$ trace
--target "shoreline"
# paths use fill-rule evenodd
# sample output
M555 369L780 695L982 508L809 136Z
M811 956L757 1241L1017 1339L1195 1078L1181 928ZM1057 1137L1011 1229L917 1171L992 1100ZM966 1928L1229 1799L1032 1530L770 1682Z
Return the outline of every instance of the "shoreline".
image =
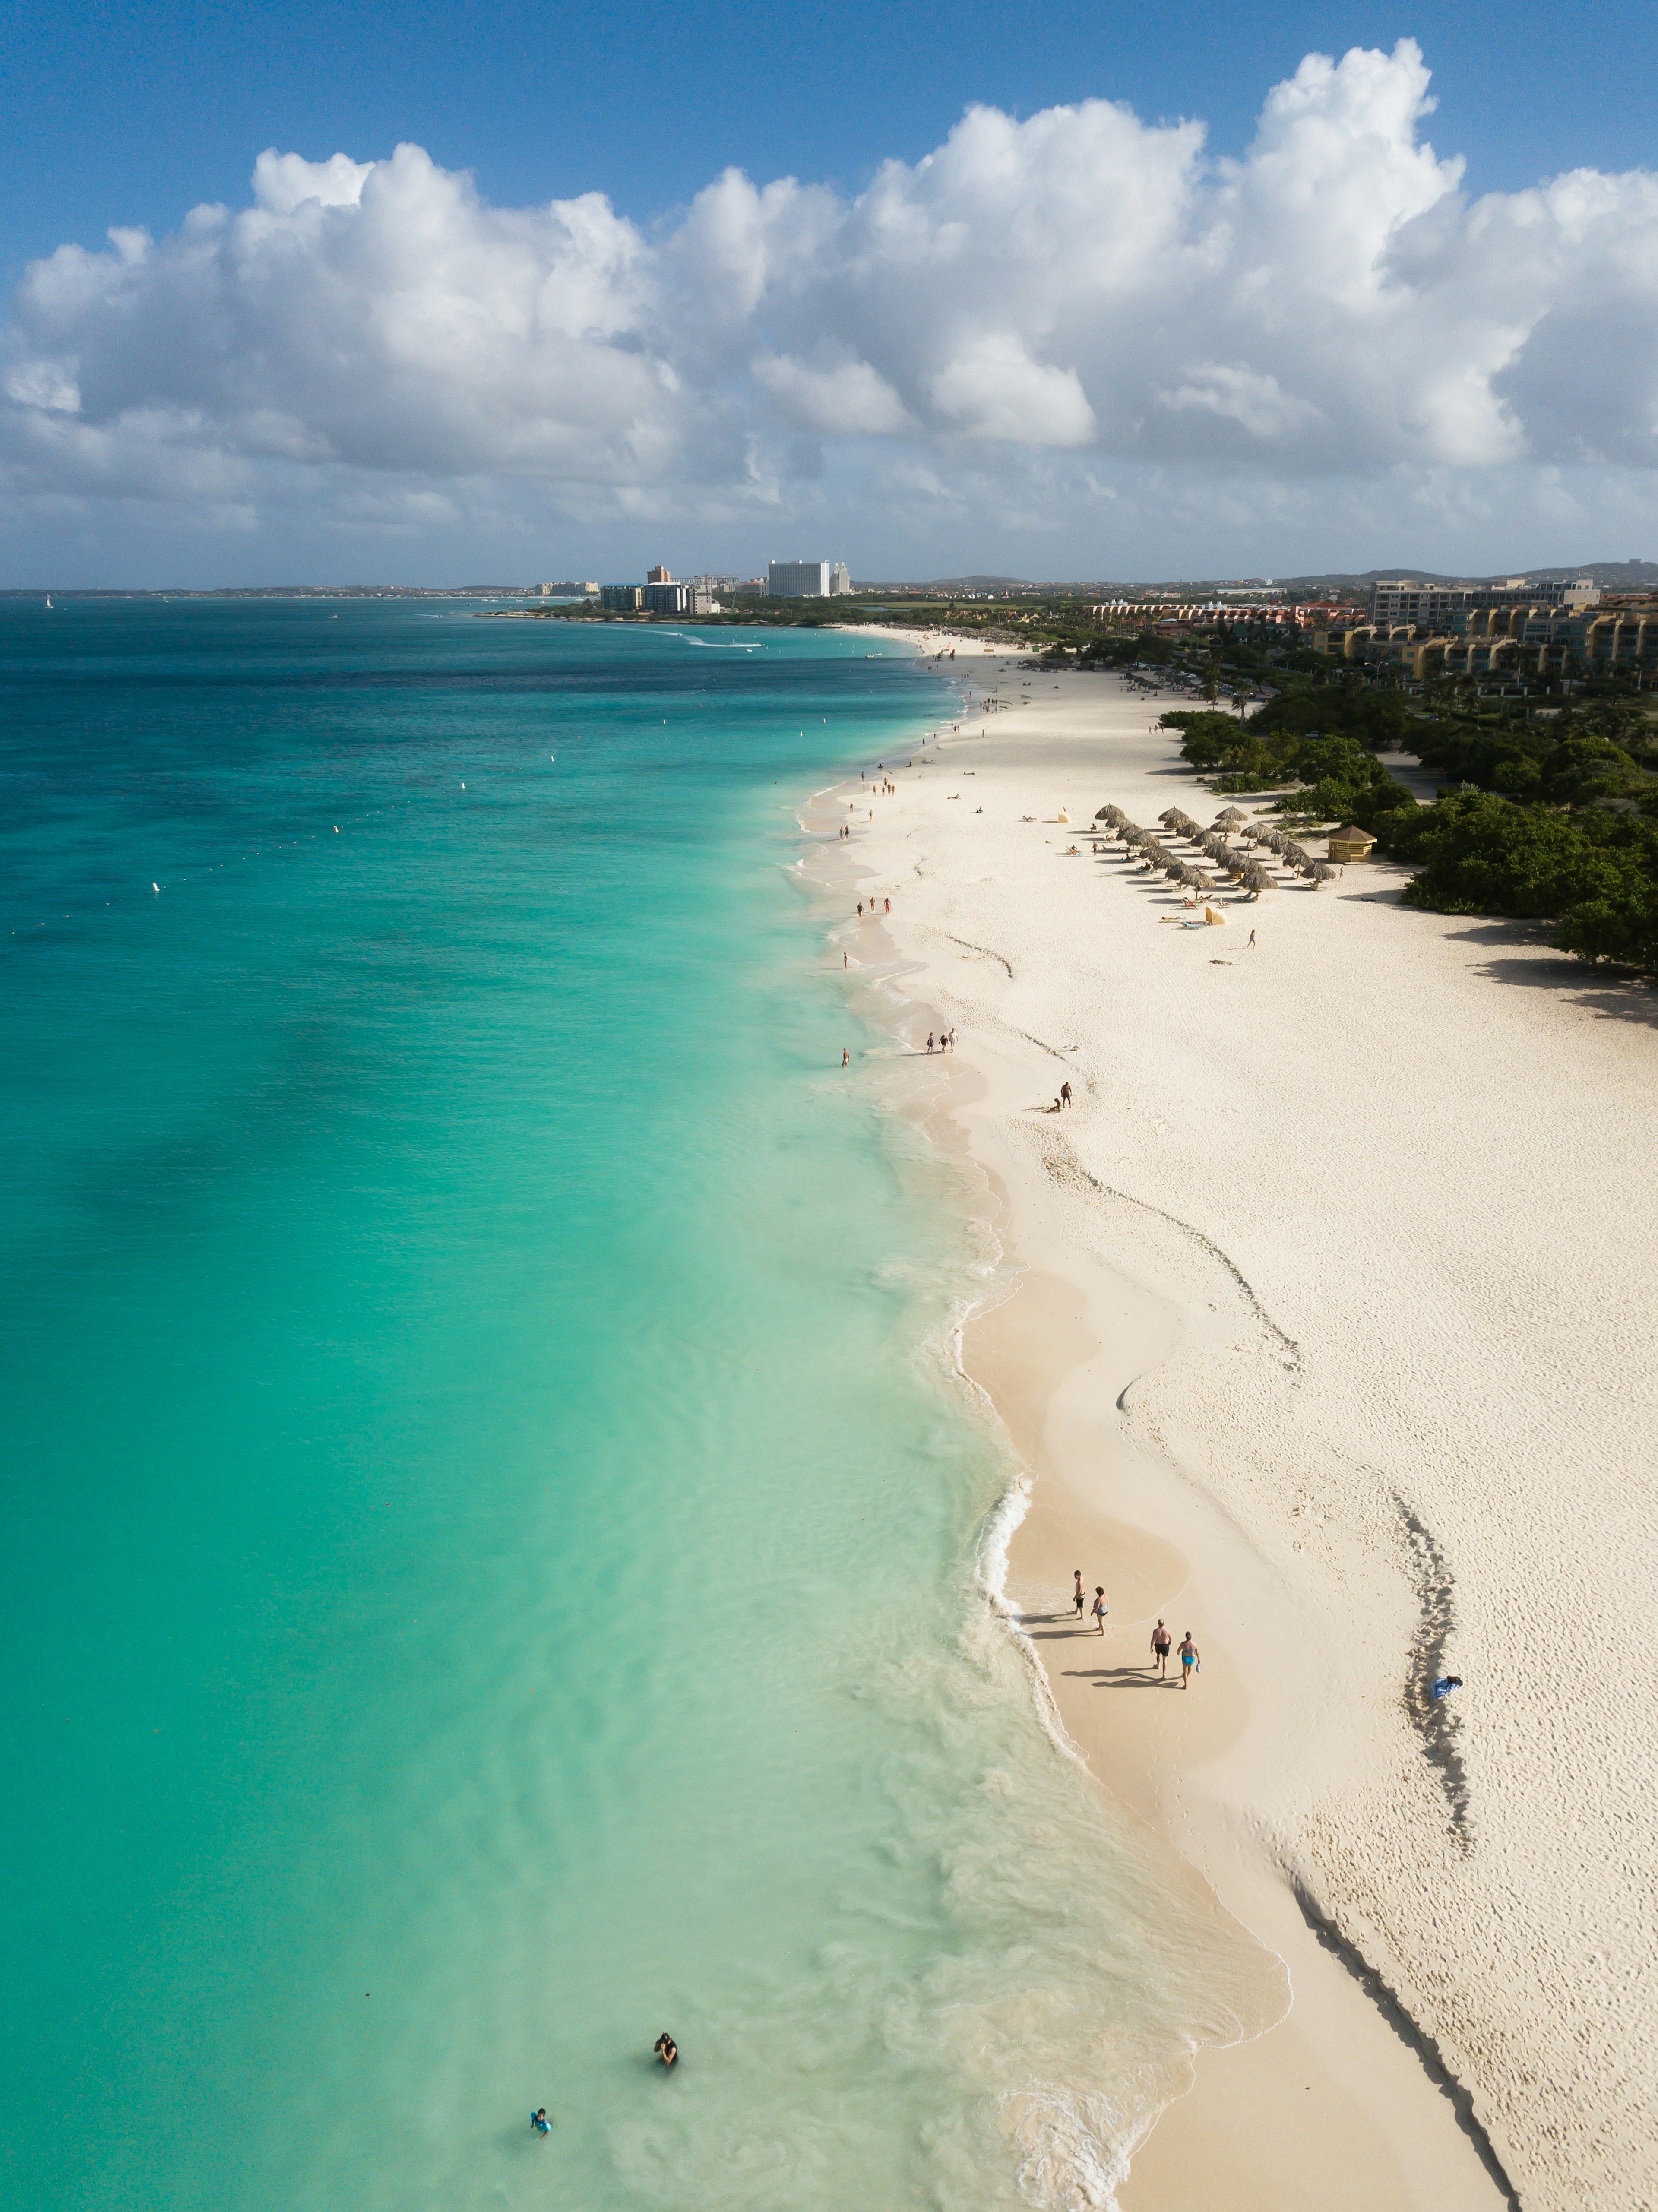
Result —
M1411 1669L1469 1657L1458 1616L1480 1611L1438 1506L1410 1498L1408 1452L1394 1509L1374 1494L1390 1472L1310 1430L1304 1400L1328 1389L1339 1350L1303 1327L1303 1284L1257 1222L1218 1223L1210 1196L1212 1170L1187 1153L1184 1190L1137 1171L1157 1167L1156 1141L1121 1163L1109 1118L1167 1110L1144 1085L1121 1085L1102 1029L1154 1059L1185 1009L1159 1003L1169 936L1146 910L1155 887L1053 843L1055 801L1069 799L1077 836L1113 797L1148 822L1160 806L1194 801L1195 780L1170 766L1173 747L1143 726L1157 712L1110 679L1020 669L976 641L952 671L959 684L987 666L1023 698L1017 715L963 714L857 829L847 857L909 887L887 925L908 969L901 989L961 1028L959 1066L978 1097L957 1097L937 1110L999 1198L1013 1297L966 1326L963 1373L985 1392L1034 1486L1009 1548L1008 1595L1032 1639L1065 1728L1103 1789L1165 1838L1287 1966L1294 1995L1285 2020L1251 2043L1203 2051L1187 2095L1165 2109L1121 2191L1124 2212L1224 2181L1228 2205L1470 2208L1572 2202L1587 2144L1600 2135L1597 2201L1644 2202L1630 2106L1598 2112L1581 2083L1539 2107L1539 2084L1550 2077L1543 2051L1521 2049L1540 2009L1489 1987L1462 1989L1457 1930L1441 1923L1436 1886L1488 1858L1502 1875L1522 1808L1497 1802L1454 1721L1412 1710ZM1393 911L1394 887L1382 868L1362 875L1345 898L1289 891L1249 908L1323 957L1311 925L1398 924L1390 984L1401 969L1463 1024L1500 987L1442 957L1466 921ZM1108 1007L1057 974L1054 932L1023 926L1065 893L1070 921L1134 933ZM1180 1605L1210 1662L1175 1709L1139 1695L1151 1617ZM1102 1653L1066 1626L1070 1565L1106 1582L1114 1609ZM1236 1153L1240 1108L1214 1081L1187 1086ZM1631 1115L1628 1023L1611 1044L1609 1072ZM1078 1114L1037 1111L1062 1079L1078 1090ZM1436 1429L1454 1451L1455 1391L1440 1390ZM1250 1103L1272 1107L1274 1030ZM894 635L930 658L949 638ZM1354 1814L1382 1825L1375 1843L1351 1832ZM1283 1451L1260 1449L1262 1429L1281 1425ZM975 832L967 800L1002 817ZM1205 962L1236 969L1238 940ZM1538 1000L1539 1018L1562 1020L1562 999ZM1491 938L1525 945L1524 932L1496 925ZM1303 1193L1281 1192L1291 1209L1317 1212ZM1386 1220L1363 1219L1380 1256ZM1546 1921L1549 1899L1533 1893L1532 1919Z
M1070 1555L1111 1557L1113 1624L1104 1646L1121 1661L1123 1618L1139 1595L1187 1583L1188 1559L1129 1504L1119 1518L1066 1483L1077 1474L1073 1446L1054 1449L1047 1430L1066 1389L1087 1389L1109 1333L1128 1373L1166 1350L1174 1324L1157 1295L1123 1278L1102 1306L1078 1260L1039 1220L1041 1194L1023 1188L1020 1166L991 1133L1042 1063L1029 1050L998 1051L978 1036L925 1064L935 1096L911 1095L892 1109L922 1128L936 1150L962 1167L964 1206L999 1247L999 1287L969 1310L957 1334L956 1373L1004 1437L1021 1476L993 1513L982 1544L1002 1552L1001 1574L981 1573L987 1598L1027 1656L1039 1722L1113 1806L1160 1850L1165 1892L1239 1928L1284 1980L1272 2022L1236 2043L1195 2045L1188 2086L1158 2113L1112 2201L1127 2212L1172 2191L1224 2191L1231 2212L1487 2212L1512 2200L1490 2179L1491 2148L1445 2099L1342 1966L1321 1954L1304 1920L1266 1911L1247 1883L1223 1881L1181 1821L1175 1800L1185 1769L1242 1733L1248 1705L1237 1680L1193 1700L1176 1751L1152 1762L1142 1736L1127 1745L1103 1736L1052 1654L1074 1635L1090 1657L1097 1638L1071 1623ZM923 992L931 966L885 915L858 927L866 955L852 978L884 1002L875 1021L915 1048L932 1015ZM868 865L852 847L820 846L802 863L817 895L855 901ZM856 788L843 781L815 793L798 808L803 830L821 837L830 823L810 818Z

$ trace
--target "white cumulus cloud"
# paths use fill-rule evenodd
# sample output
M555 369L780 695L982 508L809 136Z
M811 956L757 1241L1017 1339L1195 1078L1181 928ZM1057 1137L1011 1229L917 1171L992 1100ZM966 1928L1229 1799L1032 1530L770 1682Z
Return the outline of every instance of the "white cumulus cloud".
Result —
M1023 119L976 107L921 161L887 163L856 198L786 179L760 185L729 170L658 234L619 217L600 191L524 209L497 208L413 144L378 161L261 154L247 207L198 206L169 237L116 226L100 251L68 244L26 271L3 336L0 493L14 516L141 500L212 515L307 514L318 528L431 530L483 516L518 527L684 517L724 526L780 511L874 518L891 544L908 501L1030 528L1036 515L1172 514L1193 484L1254 482L1248 512L1306 513L1322 483L1335 507L1368 482L1396 518L1468 508L1587 515L1620 472L1610 514L1643 516L1658 448L1658 176L1578 171L1523 191L1467 198L1461 163L1430 145L1428 69L1408 40L1391 52L1310 57L1266 99L1255 141L1238 161L1211 160L1199 124L1145 124L1121 104L1088 99Z

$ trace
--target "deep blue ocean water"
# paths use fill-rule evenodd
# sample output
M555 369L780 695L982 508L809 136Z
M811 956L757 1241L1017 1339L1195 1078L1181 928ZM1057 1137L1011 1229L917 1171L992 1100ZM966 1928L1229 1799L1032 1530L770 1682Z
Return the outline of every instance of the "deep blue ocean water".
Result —
M976 1561L1011 1473L998 1440L949 1382L944 1346L980 1261L950 1169L839 1065L855 1032L819 913L792 878L804 794L909 738L949 701L914 661L839 635L754 631L750 652L655 629L480 621L460 607L372 602L0 604L0 1224L5 1660L3 2202L36 2212L447 2212L493 2206L784 2212L1105 2203L1123 2146L1242 1998L1211 1931L1162 1897L1155 1867L1042 1731L1018 1650L986 1603ZM685 2053L671 2080L648 2057L664 2027Z

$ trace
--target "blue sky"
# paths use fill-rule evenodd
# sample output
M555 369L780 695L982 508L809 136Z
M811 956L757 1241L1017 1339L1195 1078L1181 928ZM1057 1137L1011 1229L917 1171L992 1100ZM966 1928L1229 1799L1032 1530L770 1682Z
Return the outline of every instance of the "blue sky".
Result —
M341 149L362 161L414 138L446 167L471 169L491 201L519 205L598 188L635 220L649 221L687 200L728 163L763 179L790 173L856 191L886 156L914 161L938 143L971 101L1023 112L1090 95L1127 101L1145 118L1202 117L1218 151L1242 152L1266 88L1308 53L1418 39L1434 71L1434 137L1467 157L1471 190L1513 189L1586 162L1612 170L1658 161L1658 84L1636 50L1649 27L1625 5L1278 6L1027 4L755 6L639 3L603 7L383 5L71 5L5 7L3 82L11 154L4 179L3 236L11 268L69 240L96 245L112 222L170 229L196 202L240 198L254 155L270 144L319 160Z
M1407 561L1442 567L1649 553L1651 391L1608 372L1604 349L1650 349L1651 206L1638 189L1598 213L1597 276L1529 286L1524 210L1501 214L1502 268L1491 264L1485 218L1453 239L1455 210L1581 167L1616 174L1658 159L1658 98L1628 9L1294 7L1212 7L690 8L85 7L4 11L6 280L71 242L107 259L109 228L150 233L159 257L111 276L27 292L14 305L0 581L106 580L259 580L271 563L319 574L633 570L651 556L745 567L793 548L845 556L865 574L982 568L1103 576ZM604 193L653 264L616 276L632 246L605 245L604 343L623 382L648 355L666 411L641 386L623 422L568 324L494 399L496 432L430 435L454 393L409 394L406 440L350 422L311 357L273 366L271 336L248 327L243 365L218 356L249 318L246 241L210 303L162 251L193 206L245 210L260 151L382 163L402 141L422 147L439 177L467 171L492 211ZM1156 269L1078 270L1096 312L1079 315L1057 253L1046 292L974 273L1007 267L1015 235L1158 223L1165 268L1236 229L1216 161L1249 153L1269 94L1312 53L1392 55L1415 40L1433 81L1406 129L1387 85L1297 124L1304 191L1353 203L1351 248L1308 240L1260 214L1250 268L1216 262L1213 331L1195 277L1170 310ZM905 331L902 286L850 305L848 269L869 263L861 200L883 161L904 162L937 238L956 220L929 180L965 108L983 102L1017 125L1087 100L1125 102L1145 131L1196 118L1208 135L1181 185L1165 173L1168 133L1126 149L1024 139L958 149L951 187L973 210L957 286L922 284ZM829 188L844 216L829 245L823 210L771 225L760 289L716 343L687 309L686 211L728 167ZM1408 363L1350 420L1345 392L1371 376L1367 302L1349 301L1303 375L1290 317L1269 331L1237 305L1281 286L1309 330L1347 252L1432 274L1390 341L1435 357L1435 316L1448 316L1446 392L1413 413ZM537 267L433 313L514 321L511 283L582 290L598 264L547 246ZM1173 315L1179 338L1138 385L1120 356L1128 318ZM282 343L340 288L334 274L290 301ZM178 334L135 363L124 330L148 314ZM1464 167L1428 189L1401 134ZM365 280L363 351L386 367L374 276ZM383 218L430 252L416 189ZM1572 210L1558 204L1544 258L1581 251ZM1391 228L1378 244L1362 204L1382 170ZM1308 149L1333 131L1348 147L1339 175ZM980 183L1008 156L1007 193L993 209ZM1456 302L1485 287L1478 327L1462 327ZM1579 372L1592 389L1587 430L1572 420ZM542 428L517 441L498 426L516 410ZM329 202L334 230L367 219ZM1394 149L1373 175L1376 129Z

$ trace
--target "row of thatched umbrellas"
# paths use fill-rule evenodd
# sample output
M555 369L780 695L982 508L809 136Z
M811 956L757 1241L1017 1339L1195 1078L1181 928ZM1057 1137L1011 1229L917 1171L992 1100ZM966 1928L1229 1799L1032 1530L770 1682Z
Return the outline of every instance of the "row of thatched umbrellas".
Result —
M1181 808L1169 808L1158 818L1165 832L1196 845L1217 872L1242 884L1253 896L1277 886L1277 878L1256 854L1237 852L1229 840L1239 834L1243 842L1272 854L1284 864L1307 878L1315 889L1337 872L1329 864L1312 860L1297 842L1280 830L1254 823L1238 808L1225 809L1206 831ZM1185 888L1207 892L1218 888L1213 879L1187 858L1168 850L1154 833L1142 829L1114 804L1098 810L1094 820L1140 856L1142 864Z

